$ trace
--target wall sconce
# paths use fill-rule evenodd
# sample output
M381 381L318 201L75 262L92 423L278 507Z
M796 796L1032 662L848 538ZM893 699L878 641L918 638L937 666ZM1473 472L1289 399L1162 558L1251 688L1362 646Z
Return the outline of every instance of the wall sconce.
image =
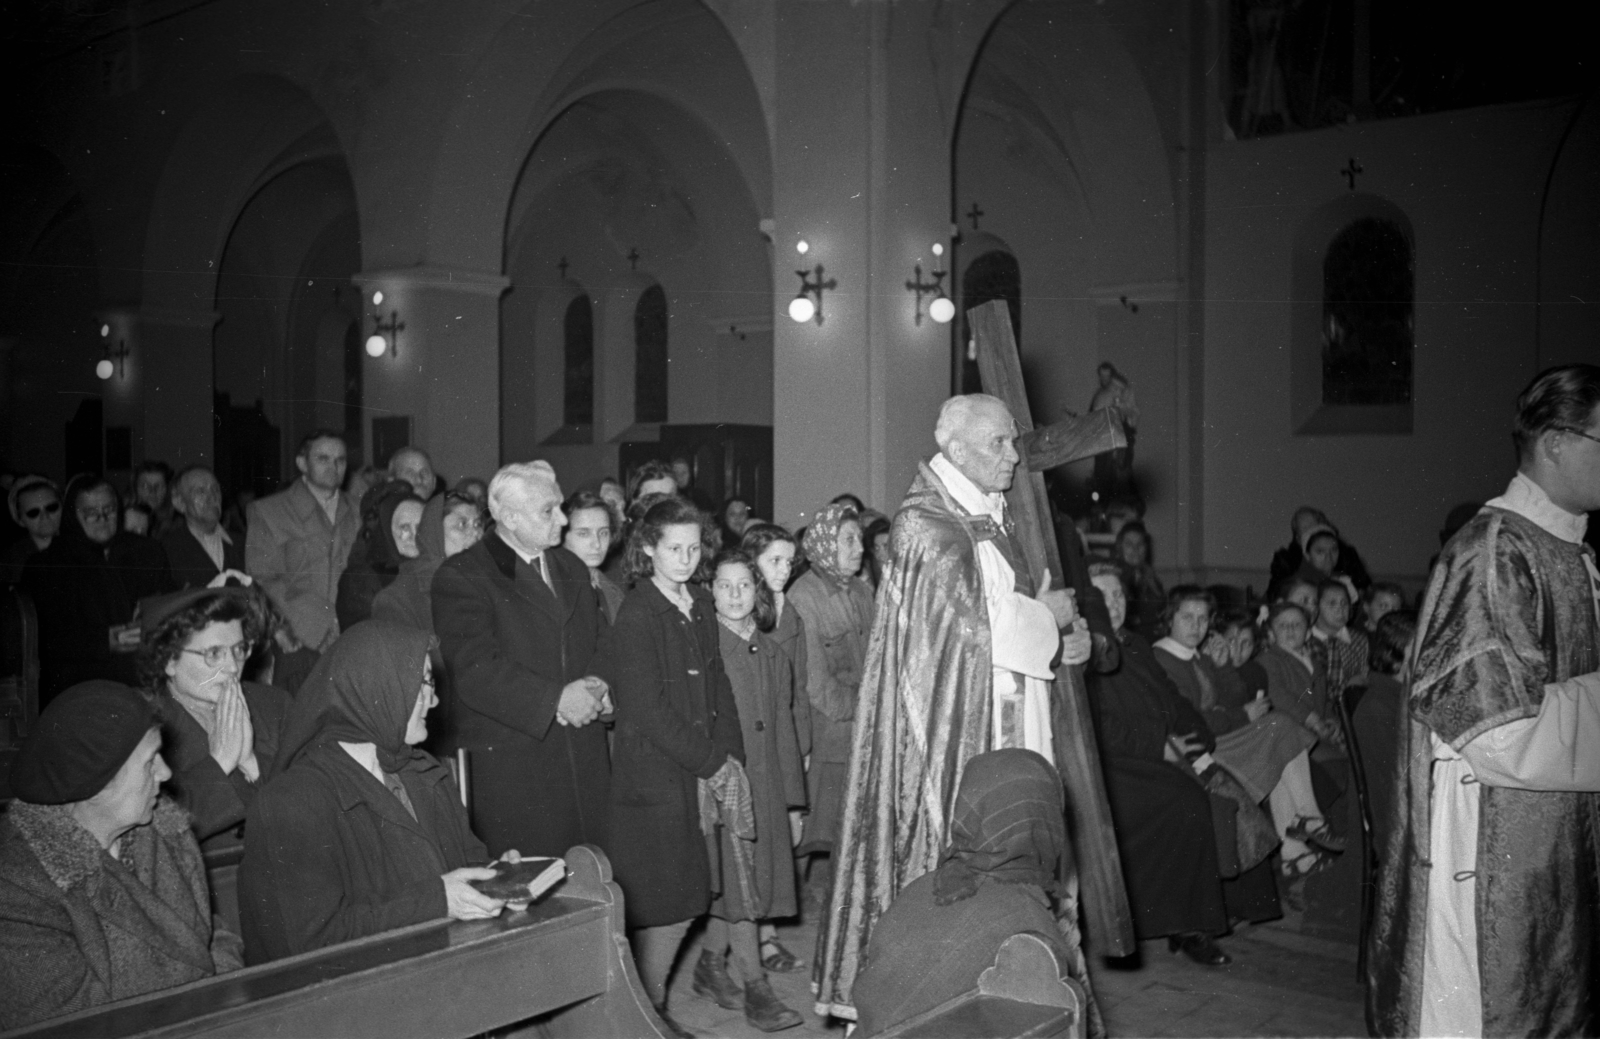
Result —
M386 323L375 316L374 332L365 340L365 350L370 357L379 358L387 352L392 356L397 356L397 334L407 326L399 320L397 311L391 311L390 321ZM380 291L373 291L372 300L374 306L381 305L385 295Z
M914 279L906 283L906 288L915 293L915 324L920 326L923 313L921 300L924 295L931 295L935 297L928 306L928 314L936 323L945 324L952 320L956 308L944 291L943 280L947 273L942 268L943 243L936 243L931 247L936 259L937 268L931 273L931 281L923 281L920 262L914 266Z
M832 279L823 280L824 266L818 263L813 270L797 270L796 274L801 278L801 289L788 306L788 314L796 323L803 323L814 318L819 327L823 322L822 299L824 290L836 289L836 281ZM796 244L797 252L803 256L809 251L809 244L803 239Z
M125 340L119 339L115 351L111 347L110 340L111 328L109 324L101 324L100 333L103 340L103 357L96 365L95 370L97 377L102 380L109 380L115 370L120 380L125 378L125 361L129 353Z

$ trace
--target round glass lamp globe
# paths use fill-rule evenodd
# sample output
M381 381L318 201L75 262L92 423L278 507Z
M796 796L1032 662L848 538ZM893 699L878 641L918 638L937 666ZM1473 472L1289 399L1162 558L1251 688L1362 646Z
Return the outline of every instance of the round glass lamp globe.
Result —
M382 335L375 334L368 337L365 343L365 349L367 354L374 358L381 357L387 349L387 342Z
M112 376L114 368L112 362L107 359L102 359L96 364L95 371L98 378L102 380L107 380Z
M812 319L816 311L815 305L809 297L802 296L792 299L788 307L788 313L792 320L799 323L803 323Z
M953 303L948 297L941 296L929 303L929 315L935 322L943 324L951 321L955 313L955 307Z
M383 291L379 290L373 292L372 299L373 306L381 305L384 299Z

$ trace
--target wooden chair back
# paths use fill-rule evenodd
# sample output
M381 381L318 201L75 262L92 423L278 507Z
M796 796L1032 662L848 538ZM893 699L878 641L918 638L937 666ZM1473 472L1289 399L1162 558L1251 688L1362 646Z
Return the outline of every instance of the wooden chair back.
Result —
M10 798L9 775L11 762L36 723L39 711L39 687L40 675L38 649L39 634L37 613L30 596L16 587L0 588L0 802Z

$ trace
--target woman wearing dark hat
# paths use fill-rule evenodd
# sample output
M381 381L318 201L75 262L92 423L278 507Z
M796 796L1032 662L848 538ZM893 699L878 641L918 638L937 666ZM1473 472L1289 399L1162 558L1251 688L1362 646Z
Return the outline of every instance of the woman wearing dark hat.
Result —
M860 1034L870 1036L977 987L979 974L992 965L1001 943L1016 933L1034 931L1051 945L1062 966L1084 981L1079 957L1061 940L1050 896L1057 891L1059 862L1067 850L1061 781L1052 766L1036 752L1005 748L973 757L964 768L950 824L949 843L935 872L923 875L905 888L875 925L852 991Z
M143 601L141 605L142 635L140 669L146 688L152 691L165 736L166 755L173 773L168 792L190 813L194 833L206 849L238 843L246 812L269 775L291 699L283 690L242 680L244 664L264 636L249 597L257 593L241 588L190 589Z
M279 772L258 795L246 821L247 840L240 875L240 910L249 962L258 963L437 918L478 919L496 916L505 903L478 893L468 882L492 877L485 845L472 833L452 779L436 759L416 747L427 738L426 712L436 703L428 654L434 640L426 633L374 620L348 629L324 655L291 706L278 754Z
M213 923L203 863L183 810L158 791L170 774L162 758L160 729L153 705L134 689L112 682L94 681L68 688L47 707L10 771L15 799L0 820L0 1030L186 983L240 967L240 939Z

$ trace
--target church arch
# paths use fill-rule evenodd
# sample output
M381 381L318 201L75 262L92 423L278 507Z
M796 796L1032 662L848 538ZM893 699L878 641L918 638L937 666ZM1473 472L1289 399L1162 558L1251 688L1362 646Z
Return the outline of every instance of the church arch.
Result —
M1011 247L996 236L984 233L964 236L958 246L959 279L956 285L960 316L952 393L976 393L982 389L967 311L1000 298L1007 302L1015 341L1021 344L1022 292L1022 273L1020 263Z
M1416 241L1411 221L1394 202L1371 193L1353 192L1322 205L1304 218L1294 234L1291 280L1291 417L1293 432L1304 435L1407 433L1412 431L1414 330L1413 323Z

